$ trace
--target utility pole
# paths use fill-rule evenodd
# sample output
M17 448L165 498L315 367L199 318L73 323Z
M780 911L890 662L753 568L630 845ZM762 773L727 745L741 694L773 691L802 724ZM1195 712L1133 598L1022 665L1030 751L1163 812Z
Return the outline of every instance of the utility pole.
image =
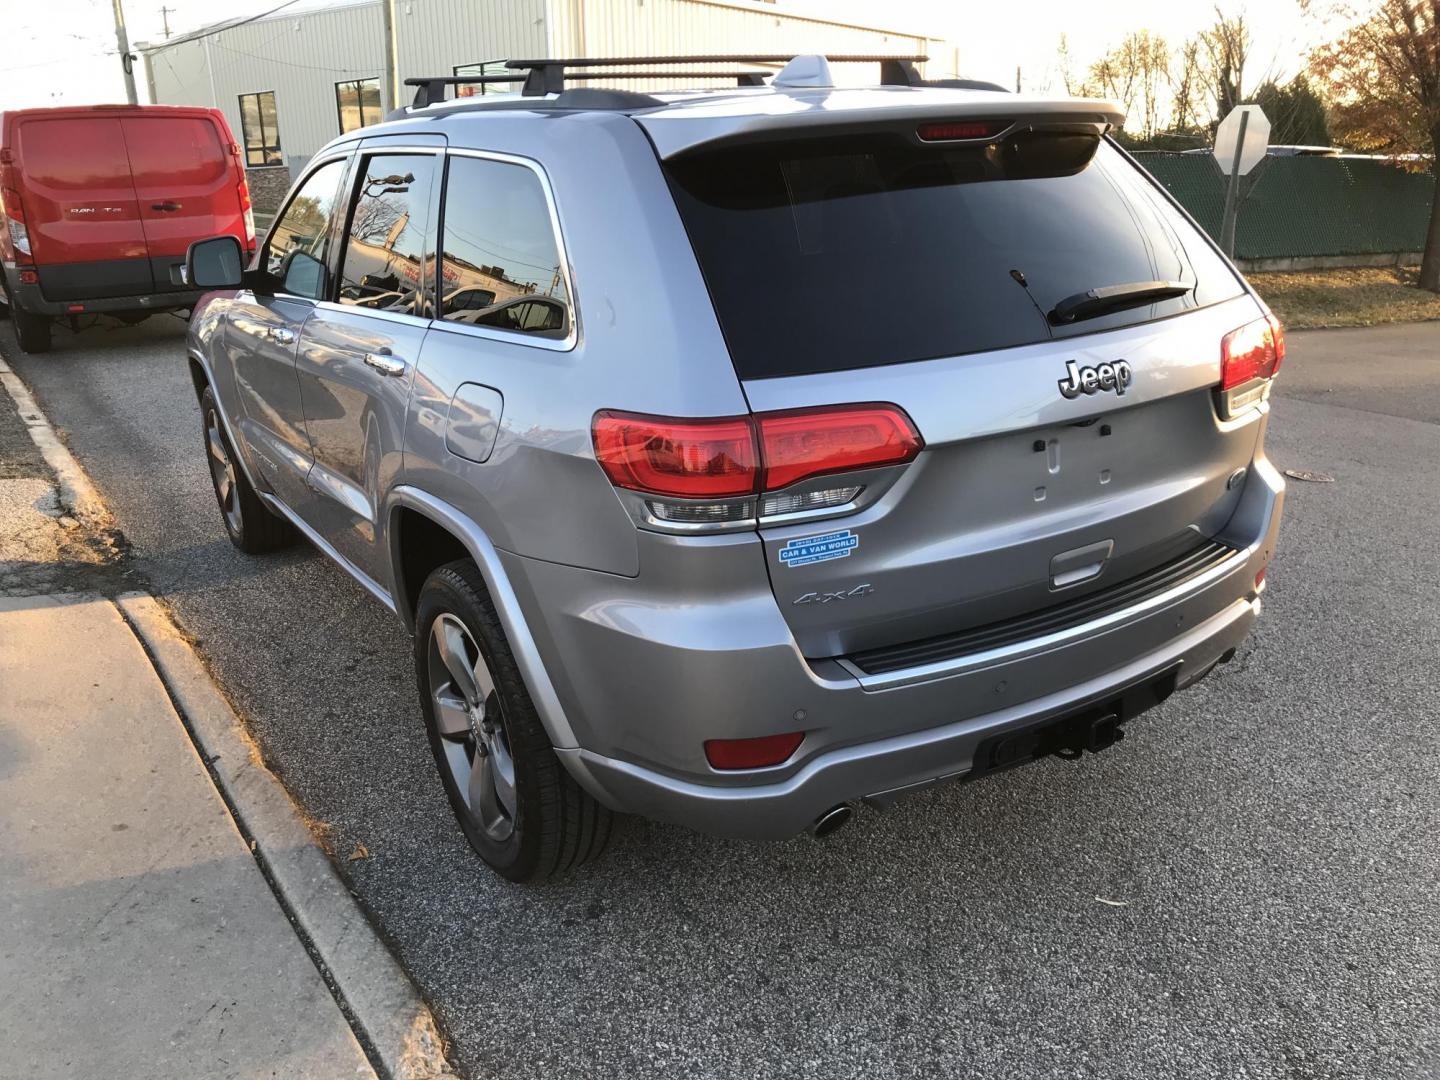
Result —
M168 14L176 9L171 9L164 5L160 10L162 18L164 38L168 40L171 35L171 31L168 24Z
M398 70L396 29L394 0L382 0L384 44L384 75L382 79L382 108L385 115L399 107L401 91Z
M139 104L133 69L133 57L130 52L121 0L113 0L113 6L117 45L123 69L128 103L132 105Z
M1021 93L1021 66L1017 65L1016 71L1015 88L1016 94Z

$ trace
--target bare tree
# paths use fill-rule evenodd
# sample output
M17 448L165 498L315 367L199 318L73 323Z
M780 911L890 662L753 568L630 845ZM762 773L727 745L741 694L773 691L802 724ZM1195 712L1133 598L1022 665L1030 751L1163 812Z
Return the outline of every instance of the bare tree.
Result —
M1171 67L1169 83L1171 94L1171 126L1174 131L1185 132L1198 125L1202 119L1205 74L1202 59L1202 40L1193 38L1181 46L1175 62Z
M1167 80L1169 68L1169 49L1164 39L1145 29L1127 34L1118 45L1091 64L1082 91L1090 95L1110 98L1120 103L1142 135L1148 136L1157 129L1163 106L1161 88Z
M1206 53L1217 118L1222 119L1237 105L1243 101L1244 74L1252 43L1252 36L1243 12L1228 17L1218 5L1215 9L1216 23L1199 37Z

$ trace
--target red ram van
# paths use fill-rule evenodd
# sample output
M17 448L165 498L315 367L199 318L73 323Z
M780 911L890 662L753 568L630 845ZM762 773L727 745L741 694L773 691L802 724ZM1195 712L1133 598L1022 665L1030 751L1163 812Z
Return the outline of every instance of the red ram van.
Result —
M237 237L250 253L256 245L249 193L239 148L221 111L204 108L156 106L87 106L0 112L0 255L5 301L21 350L34 353L49 349L52 320L102 312L135 322L152 312L190 308L201 295L183 279L184 260L190 242L226 232Z

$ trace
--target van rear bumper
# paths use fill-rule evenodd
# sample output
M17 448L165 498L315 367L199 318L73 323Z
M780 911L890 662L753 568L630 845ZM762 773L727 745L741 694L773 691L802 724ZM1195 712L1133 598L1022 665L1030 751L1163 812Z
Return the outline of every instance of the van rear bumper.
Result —
M15 266L5 265L4 272L7 289L13 303L26 312L37 315L62 317L74 315L142 311L157 312L194 307L204 294L204 290L167 291L130 295L91 297L69 300L52 300L47 298L39 285L20 283Z

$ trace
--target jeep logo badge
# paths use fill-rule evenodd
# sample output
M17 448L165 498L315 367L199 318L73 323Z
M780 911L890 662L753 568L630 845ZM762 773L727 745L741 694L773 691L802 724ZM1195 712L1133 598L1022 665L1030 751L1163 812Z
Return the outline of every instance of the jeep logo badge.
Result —
M1066 399L1075 399L1082 394L1091 395L1103 391L1113 391L1119 396L1123 396L1127 388L1133 381L1133 372L1131 366L1123 360L1091 366L1081 367L1074 360L1067 362L1067 377L1058 381L1059 390Z

